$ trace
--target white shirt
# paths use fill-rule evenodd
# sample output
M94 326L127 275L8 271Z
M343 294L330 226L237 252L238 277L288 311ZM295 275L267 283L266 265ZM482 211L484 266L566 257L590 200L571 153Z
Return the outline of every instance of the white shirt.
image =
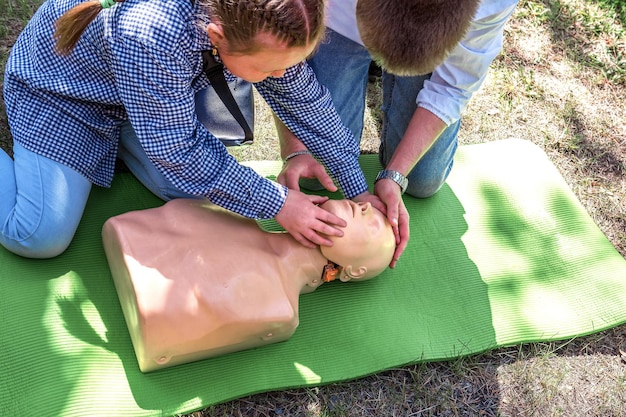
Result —
M516 6L519 0L482 0L465 36L444 62L437 67L416 98L418 106L426 108L449 125L459 119L464 109L472 96L482 85L492 61L502 50L503 28ZM326 11L326 23L329 28L354 41L362 44L356 22L356 4L358 0L328 0Z

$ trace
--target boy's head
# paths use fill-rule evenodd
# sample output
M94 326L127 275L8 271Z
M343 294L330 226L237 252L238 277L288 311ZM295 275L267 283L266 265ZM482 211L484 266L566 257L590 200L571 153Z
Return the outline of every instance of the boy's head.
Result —
M363 42L374 60L385 70L396 75L420 75L432 72L458 44L465 34L481 0L358 0L356 11L357 25Z

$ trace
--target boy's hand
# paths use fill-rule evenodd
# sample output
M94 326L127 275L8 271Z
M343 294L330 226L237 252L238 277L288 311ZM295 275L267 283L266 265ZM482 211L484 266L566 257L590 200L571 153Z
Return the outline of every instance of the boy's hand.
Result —
M405 249L408 243L410 235L409 222L409 215L401 196L400 189L397 184L392 181L378 181L374 186L375 193L384 203L386 207L386 212L384 212L392 226L396 239L396 249L389 268L394 268L398 260Z

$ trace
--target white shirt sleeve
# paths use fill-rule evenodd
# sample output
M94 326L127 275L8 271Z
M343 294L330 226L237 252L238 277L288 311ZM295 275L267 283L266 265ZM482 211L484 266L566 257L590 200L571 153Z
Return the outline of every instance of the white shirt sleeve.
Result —
M356 8L357 0L329 0L326 2L325 15L325 22L327 27L347 38L359 44L363 45L358 29L356 21Z
M504 26L516 7L518 0L482 0L465 37L440 66L437 67L418 95L417 105L429 110L449 125L459 119L464 109L472 96L482 85L492 61L501 52ZM329 28L354 41L362 44L358 31L355 12L357 0L328 0L326 8L326 23Z
M417 105L430 111L449 125L459 119L462 113L473 94L479 89L486 77L490 64L502 49L503 32L504 26L516 7L518 0L483 0L480 5L466 35L441 65L436 68L430 79L425 82L424 87L419 93L417 99Z

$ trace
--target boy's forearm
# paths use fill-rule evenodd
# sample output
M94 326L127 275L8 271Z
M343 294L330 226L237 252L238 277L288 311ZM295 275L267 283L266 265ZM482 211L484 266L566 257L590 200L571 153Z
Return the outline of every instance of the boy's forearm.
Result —
M430 148L447 126L443 121L428 110L420 107L415 112L403 137L387 166L386 169L397 171L406 177L423 156Z

